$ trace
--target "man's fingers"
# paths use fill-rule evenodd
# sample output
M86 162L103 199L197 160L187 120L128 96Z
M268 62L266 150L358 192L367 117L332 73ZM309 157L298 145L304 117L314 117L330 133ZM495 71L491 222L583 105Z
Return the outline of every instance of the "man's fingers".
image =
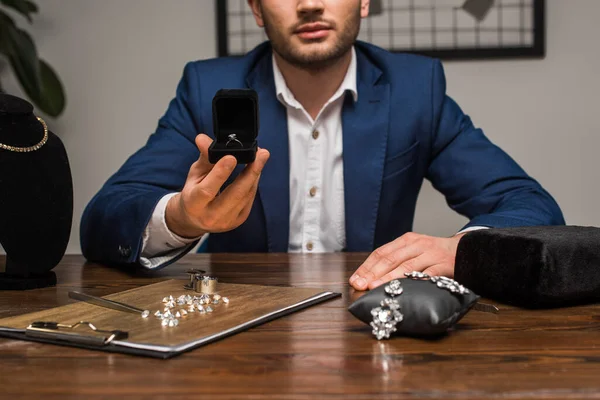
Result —
M406 234L395 240L380 247L371 253L365 261L356 271L349 280L349 283L356 288L360 290L365 290L373 276L369 273L374 266L381 262L391 262L392 256L393 253L415 241L420 236L411 232ZM365 276L370 277L370 280L365 279Z
M238 221L242 221L241 222L245 221L248 217L251 211L254 202L252 201L248 201L245 205L240 212L238 216ZM253 200L256 195L256 193L258 189L258 183L257 181L251 190L249 195L248 198Z
M418 266L413 264L417 258L423 254L423 250L416 243L412 243L393 252L382 258L374 265L362 276L370 287L372 282L377 280L401 265L405 265L408 268L418 268Z
M230 176L237 164L235 157L231 156L226 156L221 158L200 182L195 185L192 191L194 201L206 204L213 200L218 194L221 188Z
M380 247L373 251L363 263L356 271L351 277L349 281L353 285L354 281L362 277L378 262L383 258L388 257L388 255L399 248L399 245L394 242L390 242ZM366 282L364 282L361 286L366 286Z
M213 141L210 137L204 134L200 134L196 136L195 141L196 145L200 152L200 155L197 161L191 166L190 171L188 175L188 179L192 179L197 181L201 179L214 167L209 161L208 149Z
M377 279L368 284L369 289L373 289L381 285L394 279L398 279L405 278L405 273L414 271L418 271L420 272L434 265L439 260L432 253L423 253L415 258L411 258Z
M251 204L257 189L258 177L269 155L268 151L261 149L257 154L255 162L248 164L244 170L227 188L220 192L223 185L231 175L237 164L235 158L229 155L222 158L197 182L191 182L193 188L189 201L196 209L200 209L205 217L204 223L212 229L222 230L232 228L239 219L240 215L247 205ZM203 146L207 149L206 145L211 138L203 139L200 134L197 140L199 148ZM190 184L189 180L186 185Z
M253 187L258 181L264 167L269 157L269 151L262 149L257 152L256 160L252 163L247 165L245 169L236 178L234 182L227 187L219 197L219 207L225 207L233 211L235 209L238 214L252 197L251 196Z
M248 165L236 180L237 181L239 180L241 184L246 185L248 189L252 188L252 187L258 180L264 168L264 167L270 156L270 153L264 149L259 149L257 153L255 161Z
M212 143L213 141L210 137L205 134L198 134L195 139L195 142L197 147L202 155L206 155L208 158L208 149Z
M442 272L444 271L443 265L439 264L428 267L423 272L430 276L430 277L435 276L445 276L449 278L453 278L454 277L453 273L446 273Z

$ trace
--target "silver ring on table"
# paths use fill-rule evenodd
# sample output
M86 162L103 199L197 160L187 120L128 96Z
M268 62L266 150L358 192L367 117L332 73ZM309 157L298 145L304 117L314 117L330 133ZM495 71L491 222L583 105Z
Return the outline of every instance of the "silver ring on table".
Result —
M228 136L228 142L226 143L226 147L230 147L231 144L238 144L240 148L243 148L243 145L241 141L237 139L237 135L235 134L231 134L229 135Z

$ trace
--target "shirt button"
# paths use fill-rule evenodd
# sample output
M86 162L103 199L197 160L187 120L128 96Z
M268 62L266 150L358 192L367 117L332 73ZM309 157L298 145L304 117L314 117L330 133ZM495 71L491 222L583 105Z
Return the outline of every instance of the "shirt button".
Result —
M314 197L315 196L317 192L317 188L313 186L310 190L309 193L311 197Z
M312 251L313 249L313 244L312 242L308 242L306 245L306 247L308 251Z
M312 134L313 139L315 139L316 140L319 136L319 132L318 130L314 130Z

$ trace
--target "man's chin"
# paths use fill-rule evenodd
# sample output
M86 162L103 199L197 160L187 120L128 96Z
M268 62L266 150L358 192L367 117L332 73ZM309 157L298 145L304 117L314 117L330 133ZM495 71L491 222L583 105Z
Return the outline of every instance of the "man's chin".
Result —
M334 49L329 46L319 46L309 45L307 46L300 46L294 49L295 50L291 53L298 62L302 64L316 63L317 64L326 63L330 61L334 58Z

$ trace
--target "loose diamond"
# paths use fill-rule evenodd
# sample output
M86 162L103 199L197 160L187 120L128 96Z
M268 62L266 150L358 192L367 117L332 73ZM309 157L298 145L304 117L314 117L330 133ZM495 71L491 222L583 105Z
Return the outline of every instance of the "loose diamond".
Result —
M146 310L142 312L142 315L141 313L142 318L146 318L150 315L150 311L148 310Z
M213 312L213 309L209 306L206 307L206 312L209 313Z
M218 294L214 294L213 296L213 300L217 300L221 299L221 296Z
M192 305L188 307L187 311L190 313L195 312L195 309L193 305Z
M228 304L229 303L229 299L227 297L223 297L222 300L225 304Z
M181 311L180 312L182 317L185 317L188 313L185 309L181 309Z
M178 310L175 315L176 318L180 318L181 316L180 312Z
M164 319L161 321L161 325L163 326L167 326L169 322L169 320L168 319Z
M168 297L164 297L162 301L163 303L167 303L169 301Z
M200 303L203 304L209 304L210 302L210 295L206 294L202 294L199 298Z

